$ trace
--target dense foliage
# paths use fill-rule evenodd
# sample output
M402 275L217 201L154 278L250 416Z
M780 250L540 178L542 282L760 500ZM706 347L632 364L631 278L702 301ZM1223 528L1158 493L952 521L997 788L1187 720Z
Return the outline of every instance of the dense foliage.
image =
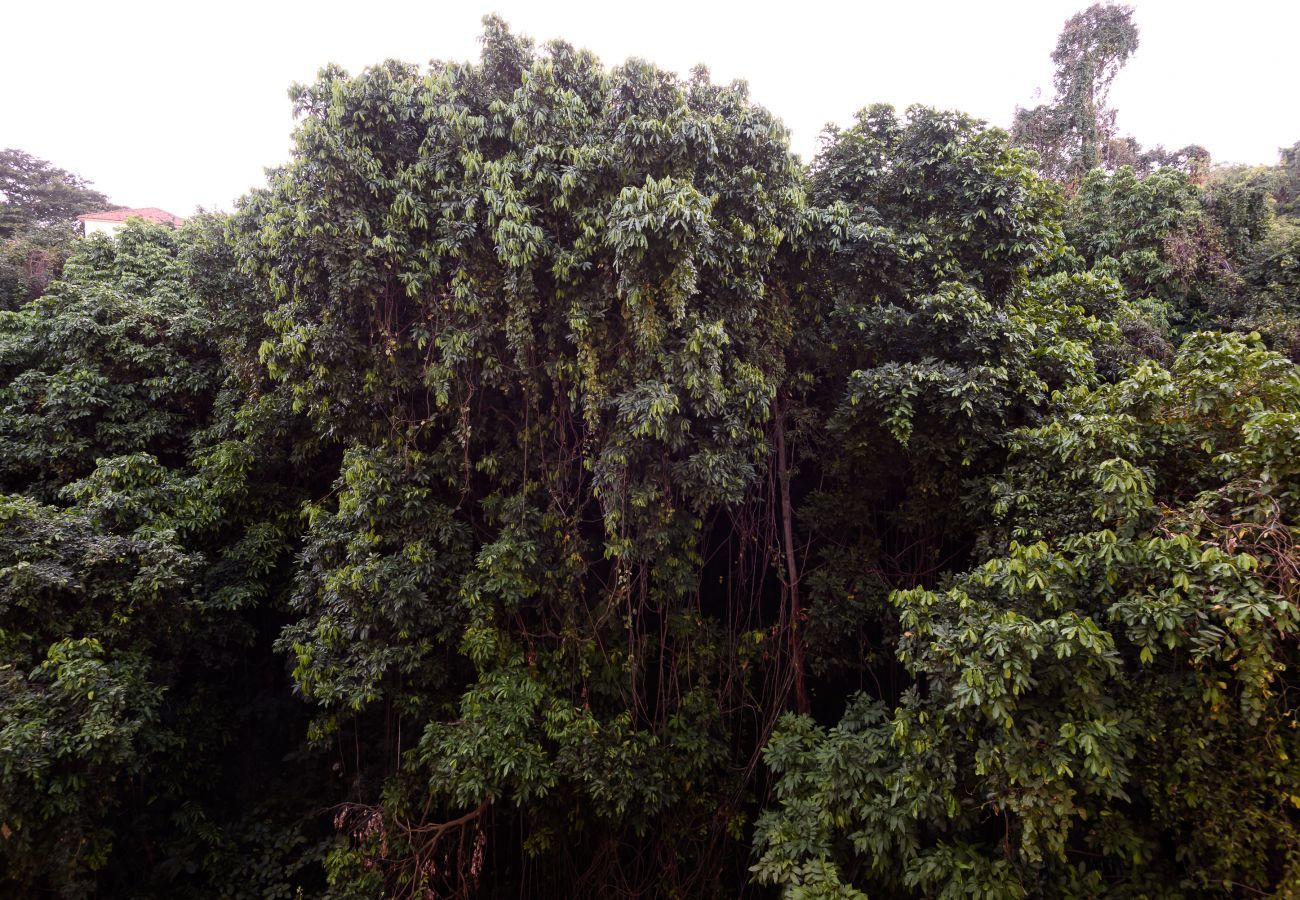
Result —
M1119 382L1066 393L1059 417L1015 434L1010 463L990 484L992 512L986 561L939 584L894 592L899 657L914 680L892 709L868 691L857 695L835 727L789 716L766 750L780 806L759 821L759 878L851 897L850 882L927 896L1119 895L1180 896L1221 889L1300 883L1296 706L1297 577L1293 524L1300 487L1293 448L1300 433L1300 372L1249 336L1200 334L1189 338L1169 368L1146 361Z
M49 289L0 313L0 892L55 897L795 896L1242 896L1300 885L1299 658L1300 225L1290 219L1295 149L1274 169L1123 165L1103 154L1105 86L1137 44L1126 10L1108 8L1072 20L1057 52L1068 153L1055 161L958 112L868 106L802 168L780 123L738 84L715 85L701 68L684 79L636 59L614 69L560 41L538 48L489 18L479 63L381 64L352 76L333 66L291 93L299 119L292 159L228 216L198 216L179 230L132 222L119 236L79 240Z

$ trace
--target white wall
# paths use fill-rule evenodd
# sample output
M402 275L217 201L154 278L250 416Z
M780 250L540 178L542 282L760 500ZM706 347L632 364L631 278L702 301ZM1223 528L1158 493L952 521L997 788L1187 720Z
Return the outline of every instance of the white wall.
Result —
M126 223L123 221L106 221L84 220L85 232L85 236L102 233L111 236L124 228Z

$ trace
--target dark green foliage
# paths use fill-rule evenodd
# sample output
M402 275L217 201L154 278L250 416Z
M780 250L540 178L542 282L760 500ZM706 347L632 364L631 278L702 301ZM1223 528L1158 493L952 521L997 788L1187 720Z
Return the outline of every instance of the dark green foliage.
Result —
M175 736L159 720L172 648L156 644L159 637L190 626L186 580L196 564L162 536L151 539L105 533L90 516L77 512L65 513L23 498L5 497L0 503L3 530L0 607L5 668L0 671L0 769L3 785L0 815L10 833L1 845L10 882L21 885L45 883L71 895L87 889L83 874L104 867L114 847L114 821L138 791L156 756L179 749Z
M1002 465L1008 430L1037 418L1053 389L1094 381L1098 367L1113 368L1122 352L1119 330L1107 322L1122 306L1121 288L1111 280L1091 275L1035 277L1060 250L1059 194L1031 173L1026 155L1007 146L1006 136L963 117L917 109L901 122L888 107L865 110L854 129L831 136L813 171L817 200L850 222L813 278L822 303L804 327L806 348L791 384L803 406L796 407L801 470L811 491L799 515L811 555L806 572L811 600L807 630L815 668L896 682L889 647L896 636L883 604L888 590L928 582L969 553L980 509L963 501L973 479Z
M76 240L73 230L65 224L31 227L10 238L0 239L0 311L16 309L25 303L40 296L61 273L63 265Z
M1270 192L1274 178L1267 168L1234 167L1218 170L1205 189L1202 202L1211 217L1219 228L1225 250L1232 256L1241 257L1266 236L1272 223Z
M264 796L256 780L303 741L291 731L269 738L257 734L257 717L305 725L263 629L275 628L273 608L256 609L275 590L291 522L278 485L256 485L255 452L267 478L277 480L276 456L239 437L240 422L216 423L237 395L226 388L215 329L225 314L196 300L195 285L228 282L209 250L213 223L202 219L184 232L132 224L118 236L79 243L64 274L46 296L0 318L5 381L0 429L5 445L0 536L0 835L0 890L81 897L94 890L136 896L205 896L249 863L228 856L241 839L244 856L270 852L271 843L288 841L297 856L274 867L291 873L305 864L317 840L300 827L313 804L292 797L292 789L312 783L315 764L305 756L280 795ZM241 837L257 817L274 811L274 823ZM280 883L283 871L266 882L247 877L243 890ZM284 897L313 876L285 881Z
M46 295L19 310L0 313L0 403L0 486L12 490L20 485L48 499L58 487L91 471L98 456L145 452L176 462L187 448L195 422L205 420L217 379L217 359L208 336L213 322L186 291L177 240L168 228L133 224L114 240L100 236L80 243L66 264L63 279Z
M0 895L83 897L832 897L1198 896L1282 892L1300 879L1300 750L1296 714L1300 376L1280 350L1297 347L1297 229L1284 215L1285 170L1209 170L1204 153L1149 151L1111 136L1104 89L1137 43L1127 9L1097 6L1071 21L1058 50L1060 185L1004 132L954 112L869 106L802 171L781 125L737 84L716 86L701 68L684 79L636 59L613 69L560 41L538 48L488 18L478 63L381 64L352 76L333 66L291 93L299 119L292 159L230 216L199 216L177 231L131 224L116 237L69 241L67 265L42 293L17 280L0 313Z
M1141 179L1132 168L1124 167L1112 174L1095 169L1085 177L1067 207L1064 228L1067 240L1089 266L1112 266L1131 296L1146 296L1165 304L1175 323L1185 326L1228 315L1239 287L1236 269L1225 242L1223 229L1202 203L1200 191L1187 175L1172 169L1162 169ZM1248 222L1239 238L1244 241L1257 224ZM1232 213L1224 209L1225 220Z
M844 203L849 219L883 250L873 261L877 279L892 290L925 290L945 281L969 281L995 294L1005 291L1018 272L1059 240L1055 189L1029 172L1027 155L1008 147L1006 135L964 115L914 107L901 121L891 107L877 105L859 112L856 126L844 132L830 131L812 169L816 204L831 209ZM866 271L866 263L855 258L855 264ZM898 247L888 246L895 236Z
M1300 842L1294 793L1300 734L1296 727L1294 634L1300 619L1293 540L1300 476L1292 450L1300 425L1300 377L1292 364L1240 336L1190 337L1169 372L1148 362L1119 384L1072 391L1052 423L1018 433L1012 464L994 484L993 558L937 590L919 588L892 595L902 631L898 655L916 681L893 711L864 695L832 730L788 717L766 751L782 805L759 823L759 878L826 893L845 880L928 896L1125 895L1198 896L1207 889L1236 884L1255 891L1300 878Z
M324 739L361 729L375 736L348 766L357 780L343 824L357 834L362 857L337 857L336 884L374 868L391 890L453 890L481 879L484 840L501 847L492 868L559 866L581 888L717 884L727 859L699 851L713 842L734 843L718 815L744 787L727 771L752 759L754 734L732 741L753 685L717 672L734 667L739 636L720 627L728 618L762 615L725 594L701 595L700 578L718 514L756 500L772 399L782 374L780 347L790 333L783 269L789 240L807 226L802 182L779 125L738 87L716 88L701 71L685 82L636 60L612 71L562 43L540 52L490 22L481 65L436 64L426 73L393 62L350 77L334 69L294 94L302 118L294 162L246 205L238 224L244 268L273 291L260 359L321 446L342 455L332 489L304 509L309 523L292 603L298 618L282 636L304 694L327 712L313 732ZM625 864L623 846L645 843L643 859ZM460 823L444 833L429 824L442 816Z
M1067 205L1064 226L1067 242L1080 257L1075 266L1092 266L1118 275L1131 297L1148 307L1147 324L1171 340L1198 326L1260 332L1271 347L1297 359L1300 298L1296 291L1295 227L1291 219L1275 216L1269 192L1277 177L1276 169L1217 169L1203 187L1186 174L1166 167L1141 178L1133 168L1124 167L1110 175L1097 169L1086 176Z

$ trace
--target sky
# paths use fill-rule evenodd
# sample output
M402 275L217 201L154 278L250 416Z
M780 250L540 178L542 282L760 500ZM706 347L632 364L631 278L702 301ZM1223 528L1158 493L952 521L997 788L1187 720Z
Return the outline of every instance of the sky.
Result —
M265 183L264 170L290 158L293 122L287 89L332 61L354 72L388 58L417 62L476 59L483 15L494 12L539 43L557 37L593 51L609 66L636 55L683 74L703 62L717 82L745 79L753 96L788 125L794 150L809 160L826 123L848 124L856 110L875 102L959 109L1006 128L1017 107L1051 99L1051 52L1065 19L1087 5L1087 0L964 0L725 2L666 0L563 2L556 0L425 0L416 4L381 0L229 0L225 2L10 0L0 17L6 40L0 59L0 147L17 147L88 178L116 204L190 214L197 207L228 210L247 189ZM1293 0L1130 0L1142 44L1112 86L1119 129L1148 146L1203 144L1219 162L1276 163L1278 148L1300 139L1300 94L1296 89L1295 35L1300 33L1300 3Z

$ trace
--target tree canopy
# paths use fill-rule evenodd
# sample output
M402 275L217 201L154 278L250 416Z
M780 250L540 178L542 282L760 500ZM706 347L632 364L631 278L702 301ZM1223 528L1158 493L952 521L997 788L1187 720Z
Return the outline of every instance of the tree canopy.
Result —
M782 124L738 83L718 85L702 67L683 77L637 59L612 67L560 40L539 47L488 17L478 62L329 67L290 91L297 117L292 157L229 215L199 215L175 231L132 221L118 236L77 239L49 289L0 309L0 890L17 896L192 897L1198 897L1281 893L1300 882L1299 658L1300 226L1286 214L1291 160L1259 169L1107 164L1105 89L1137 42L1127 9L1095 7L1068 23L1055 57L1069 142L1044 147L955 111L868 105L801 167Z
M108 201L105 195L91 187L89 182L77 175L17 149L7 148L0 151L0 239L5 239L30 226L69 223L79 214L105 209Z

